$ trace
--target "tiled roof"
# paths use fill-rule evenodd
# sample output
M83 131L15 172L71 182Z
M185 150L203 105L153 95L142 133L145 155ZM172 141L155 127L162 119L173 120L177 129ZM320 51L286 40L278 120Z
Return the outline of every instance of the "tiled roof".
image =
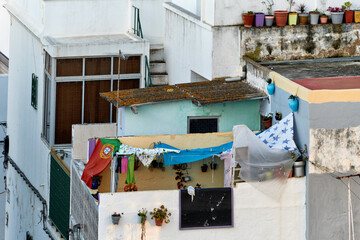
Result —
M116 105L118 101L120 106L124 106L139 105L151 103L164 102L189 99L196 105L200 106L219 103L267 97L265 93L251 86L246 81L238 81L228 82L224 80L214 80L212 81L180 84L158 87L125 90L100 93L101 96L110 102Z

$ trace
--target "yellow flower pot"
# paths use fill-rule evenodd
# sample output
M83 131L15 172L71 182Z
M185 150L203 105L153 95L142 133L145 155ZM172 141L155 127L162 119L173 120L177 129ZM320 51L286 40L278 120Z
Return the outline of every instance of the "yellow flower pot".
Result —
M289 13L288 20L288 24L291 25L297 25L297 20L298 18L297 13Z

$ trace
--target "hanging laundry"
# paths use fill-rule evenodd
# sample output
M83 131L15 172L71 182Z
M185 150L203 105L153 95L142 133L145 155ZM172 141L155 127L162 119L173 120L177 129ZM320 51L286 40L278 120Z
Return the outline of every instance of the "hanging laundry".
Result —
M122 157L121 160L121 173L126 173L128 168L128 157Z
M115 189L114 187L115 192L117 191L119 178L120 167L121 161L118 161L121 159L117 158L116 157L115 166L115 179L114 177L115 185Z
M125 180L125 184L127 184L131 183L135 184L134 170L135 156L136 155L131 155L128 160L127 177L126 182Z
M149 166L156 156L157 155L168 152L174 152L178 153L180 152L179 150L175 150L162 148L148 149L140 148L136 148L123 144L122 144L119 149L118 153L117 154L121 155L125 155L136 154L136 155L143 164L145 167L149 167Z

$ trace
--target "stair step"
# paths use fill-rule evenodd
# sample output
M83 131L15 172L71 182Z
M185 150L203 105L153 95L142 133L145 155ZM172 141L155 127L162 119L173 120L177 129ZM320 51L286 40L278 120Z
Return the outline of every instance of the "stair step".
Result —
M166 73L166 63L164 62L160 62L160 61L158 62L150 62L150 72L151 74L158 73Z
M159 61L164 61L164 48L153 48L155 49L150 49L150 62Z
M156 86L163 85L168 85L169 83L168 76L167 74L163 74L159 75L158 74L154 75L153 74L151 75L152 85Z

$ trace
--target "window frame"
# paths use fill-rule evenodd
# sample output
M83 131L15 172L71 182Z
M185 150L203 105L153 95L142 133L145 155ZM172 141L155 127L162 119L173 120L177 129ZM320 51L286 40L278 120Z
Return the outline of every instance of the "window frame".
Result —
M188 134L192 134L194 133L190 133L190 120L197 119L216 119L217 121L217 131L215 132L219 132L220 127L219 129L220 124L219 126L220 120L220 116L188 116L187 119L187 132Z
M103 55L99 56L92 56L80 57L76 56L69 58L70 57L58 58L53 58L55 64L52 65L52 72L54 73L55 91L54 109L54 113L53 126L51 127L53 134L51 137L52 141L56 146L67 145L69 144L55 144L55 137L56 133L55 129L56 117L56 89L57 83L72 82L82 82L82 103L81 124L84 124L85 96L85 82L90 81L110 81L110 91L114 91L114 84L118 79L118 74L113 74L114 66L113 66L115 58L119 57L115 55ZM65 76L57 77L56 74L57 65L56 63L58 59L77 59L82 58L82 76ZM102 75L85 75L86 71L85 67L87 58L93 59L96 58L111 58L111 69L110 74ZM120 81L123 80L135 79L139 81L139 88L141 87L142 73L142 69L143 65L142 60L143 56L138 54L129 54L128 57L135 56L139 57L140 64L139 73L125 74L120 74ZM110 112L109 119L109 123L113 123L113 115L117 113L113 111L113 104L109 102Z

